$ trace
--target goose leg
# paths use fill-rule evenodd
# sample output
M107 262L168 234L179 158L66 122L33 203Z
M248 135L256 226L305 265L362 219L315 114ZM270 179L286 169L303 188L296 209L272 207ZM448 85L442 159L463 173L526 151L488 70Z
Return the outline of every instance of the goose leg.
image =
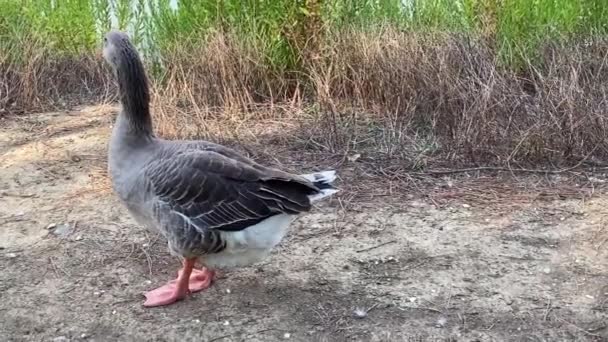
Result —
M191 292L196 292L208 288L211 284L213 277L213 272L207 269L199 270L195 270L194 266L196 259L184 259L183 263L183 267L178 273L178 278L157 289L145 293L146 300L143 306L150 307L161 306L171 304L184 298Z

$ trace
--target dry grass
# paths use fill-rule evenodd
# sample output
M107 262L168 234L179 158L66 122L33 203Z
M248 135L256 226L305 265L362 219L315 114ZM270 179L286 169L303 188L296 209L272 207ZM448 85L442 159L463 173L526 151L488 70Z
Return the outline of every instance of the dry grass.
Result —
M201 137L224 141L259 141L273 143L299 150L323 151L342 156L361 154L361 158L379 163L396 163L410 169L422 169L430 165L501 165L512 167L535 164L555 167L599 160L608 156L608 124L605 113L608 106L607 62L608 40L593 39L546 45L539 61L530 62L521 70L503 67L490 44L483 40L455 34L423 34L384 29L368 32L348 31L325 36L303 55L302 70L294 71L277 69L270 66L263 51L241 43L232 35L219 33L211 35L194 49L177 47L163 53L164 73L154 81L157 129L164 136ZM99 60L89 56L69 60L31 54L26 64L19 67L3 65L0 77L0 107L4 111L31 111L71 105L76 100L90 103L104 100L115 91L109 74ZM282 131L280 142L270 138L277 129Z
M481 41L473 41L465 37L449 36L424 36L385 31L378 35L343 35L333 46L328 55L339 56L341 51L350 51L339 58L325 58L328 63L317 68L320 103L329 103L329 126L342 127L354 119L336 113L344 113L344 103L359 111L372 114L372 121L381 126L374 145L383 146L387 156L411 158L412 147L419 150L432 149L453 161L464 159L474 164L492 161L502 163L515 163L527 161L555 161L581 158L592 152L606 155L606 123L604 117L606 106L606 41L575 45L547 47L541 68L530 67L524 72L516 72L500 67L490 48ZM342 136L350 143L360 132L352 130ZM426 145L419 147L412 137ZM362 119L369 120L369 114Z
M75 57L50 56L42 52L27 52L23 55L27 63L19 65L12 64L0 58L0 116L7 113L22 113L28 111L37 111L67 108L75 104L100 101L113 93L111 75L100 60L94 56L86 55Z

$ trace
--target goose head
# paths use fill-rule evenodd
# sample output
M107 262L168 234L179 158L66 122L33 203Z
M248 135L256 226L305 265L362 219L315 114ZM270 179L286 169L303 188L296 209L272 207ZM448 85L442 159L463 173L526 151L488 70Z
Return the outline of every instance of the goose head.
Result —
M127 57L137 56L137 51L126 33L114 30L107 33L104 37L102 54L107 63L113 68L115 72L119 70L123 67L122 63L124 63Z

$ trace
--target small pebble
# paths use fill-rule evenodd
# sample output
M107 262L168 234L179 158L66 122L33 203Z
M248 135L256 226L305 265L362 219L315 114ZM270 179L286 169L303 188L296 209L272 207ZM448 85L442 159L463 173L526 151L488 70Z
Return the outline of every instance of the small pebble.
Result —
M194 319L193 322L196 323L200 323L200 320L198 319Z
M73 230L73 226L67 223L63 223L61 224L56 224L54 228L51 230L54 235L64 238L68 236L72 231Z
M368 311L362 308L356 308L353 313L354 313L355 318L357 318L361 319L367 317Z
M88 334L84 333L83 333L79 336L83 339L87 338L90 336Z
M17 256L17 254L15 253L7 253L4 255L8 258L16 258Z
M223 325L226 326L230 325L229 321L225 320L227 321L224 321Z
M231 293L231 290L230 289L226 289L226 293L229 294Z
M96 291L92 293L94 294L92 295L96 296L100 296L102 294L98 291Z
M544 273L549 274L551 271L551 269L547 267L548 268L544 268L543 271Z
M347 156L348 161L353 162L357 161L361 156L362 155L358 153L356 154L355 154L351 156Z
M283 336L284 339L289 339L291 337L290 333L285 333Z
M52 223L50 224L45 228L48 230L54 229L57 225L56 223Z
M586 295L585 297L587 297L589 299L594 299L594 297L590 295Z
M447 323L447 319L444 317L440 317L437 321L435 327L439 328L443 328L446 324Z
M470 208L471 206L470 205L465 203L466 204L462 204L462 207L465 208Z
M411 302L415 302L417 298L415 297L410 297L409 300Z
M118 312L115 310L114 310L112 311L112 315L114 315Z
M74 240L77 241L78 241L82 240L82 236L78 235L79 236L76 236Z

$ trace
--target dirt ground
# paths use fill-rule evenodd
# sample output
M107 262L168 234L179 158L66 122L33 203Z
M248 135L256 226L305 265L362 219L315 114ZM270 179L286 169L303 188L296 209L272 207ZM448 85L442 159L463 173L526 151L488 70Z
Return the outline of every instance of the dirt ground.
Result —
M142 292L166 282L175 275L180 262L168 254L165 241L136 225L112 194L104 173L106 148L112 118L107 107L94 107L72 112L38 114L2 120L0 127L0 337L2 341L458 341L608 341L608 196L598 190L590 199L532 200L513 206L508 202L468 204L456 198L443 206L424 196L412 196L406 201L396 201L387 196L359 203L356 196L340 195L296 221L290 234L268 260L256 267L225 271L212 288L169 307L144 309ZM341 183L358 181L342 177Z

